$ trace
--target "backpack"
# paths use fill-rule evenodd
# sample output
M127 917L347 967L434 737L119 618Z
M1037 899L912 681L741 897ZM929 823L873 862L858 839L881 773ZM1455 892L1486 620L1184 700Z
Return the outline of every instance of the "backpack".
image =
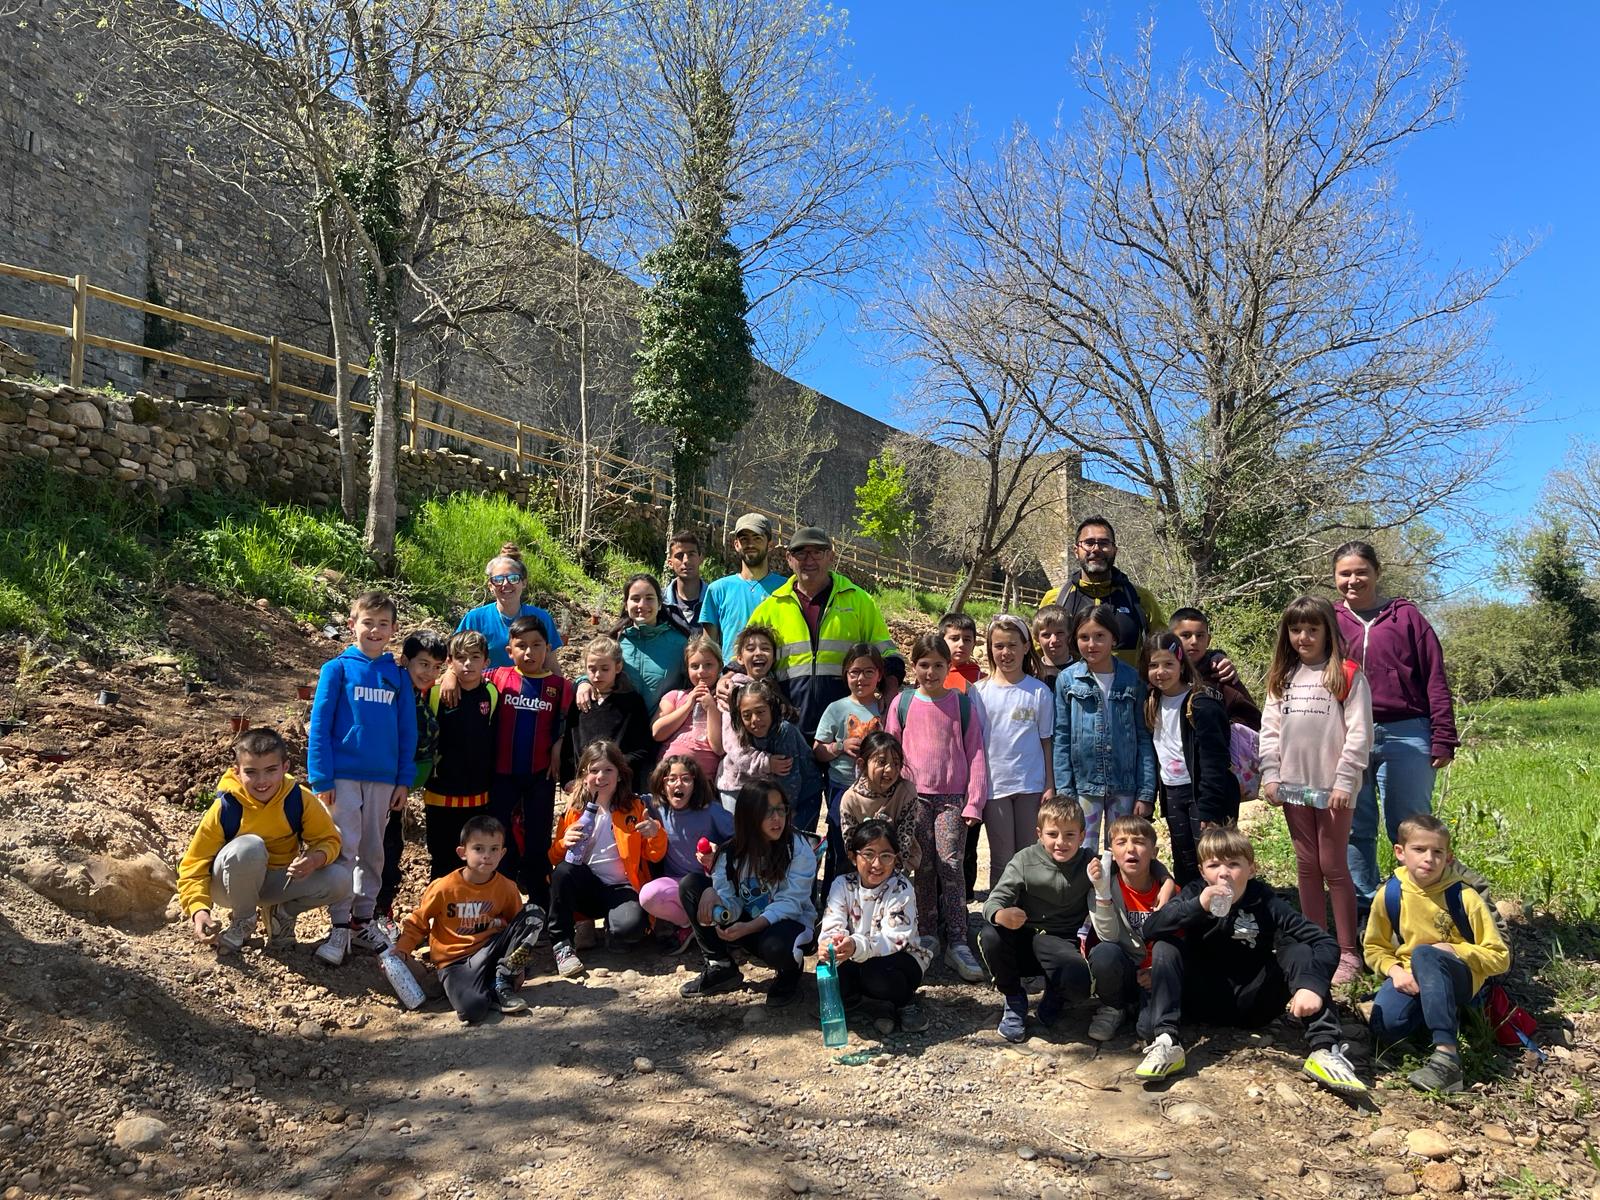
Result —
M219 818L225 844L237 836L242 823L243 809L239 800L229 792L219 791L217 795L219 806ZM296 837L303 841L304 799L300 784L296 783L284 798L283 805L284 812Z
M915 689L902 687L897 700L897 716L903 734L914 695ZM971 701L966 692L955 689L950 689L955 691L958 697L959 722L963 741L970 723Z
M1547 1056L1531 1038L1537 1027L1531 1016L1513 1001L1497 976L1486 980L1479 993L1469 1003L1481 1006L1498 1044L1514 1048L1519 1046L1535 1054L1542 1063ZM1456 880L1446 887L1444 894L1445 905L1458 931L1466 942L1475 944L1475 934L1462 899L1465 880ZM1391 928L1391 938L1398 947L1401 900L1401 884L1397 875L1391 875L1383 887L1383 902Z
M1243 723L1229 723L1229 761L1231 771L1238 781L1242 800L1253 800L1258 797L1261 783L1261 766L1258 732Z

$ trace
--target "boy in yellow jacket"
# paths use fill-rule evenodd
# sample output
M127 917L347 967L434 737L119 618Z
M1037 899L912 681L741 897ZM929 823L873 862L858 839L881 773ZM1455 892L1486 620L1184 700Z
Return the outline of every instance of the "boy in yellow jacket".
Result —
M1449 829L1432 814L1416 814L1401 821L1394 850L1398 865L1393 877L1376 896L1364 937L1364 956L1370 969L1387 977L1374 1001L1370 1021L1375 1047L1392 1044L1426 1028L1434 1049L1426 1063L1407 1077L1419 1089L1455 1093L1464 1087L1457 1035L1460 1008L1478 994L1486 981L1509 968L1509 953L1484 898L1460 879L1451 853Z
M199 940L215 946L220 954L239 952L255 930L259 906L266 921L269 944L292 941L298 914L348 898L352 890L351 870L339 864L340 836L327 809L316 796L287 775L287 747L277 731L264 726L246 731L233 743L236 765L223 774L216 797L194 834L178 870L178 896ZM212 915L213 902L231 909L231 919L225 928Z

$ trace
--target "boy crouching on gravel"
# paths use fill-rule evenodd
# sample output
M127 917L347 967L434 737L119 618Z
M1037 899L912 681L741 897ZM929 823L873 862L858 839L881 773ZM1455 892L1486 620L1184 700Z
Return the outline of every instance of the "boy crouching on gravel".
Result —
M1369 1091L1345 1055L1340 1023L1329 995L1339 956L1338 942L1280 898L1274 889L1256 878L1254 850L1249 838L1233 826L1208 829L1197 844L1201 876L1145 919L1143 937L1156 948L1151 967L1151 1032L1156 1034L1134 1076L1147 1083L1163 1079L1185 1068L1185 1053L1176 1036L1180 1019L1245 1028L1260 1027L1287 1012L1302 1022L1310 1051L1301 1072L1323 1087L1342 1095L1361 1095ZM1162 950L1174 944L1180 953Z
M482 1020L493 1007L504 1013L524 1012L529 1004L516 994L520 972L526 967L545 922L545 912L535 904L524 905L516 883L497 872L507 845L504 824L490 815L470 817L462 827L458 852L464 866L432 882L404 924L392 952L405 959L427 938L438 980L461 1021L472 1024Z
M259 908L266 922L269 944L292 943L296 918L301 912L347 900L352 890L351 870L338 862L341 840L330 814L321 801L287 774L287 747L279 732L262 726L243 733L234 743L235 764L220 780L216 798L193 835L178 871L178 896L198 938L225 954L239 952L255 930ZM212 913L214 902L231 909L231 919L225 929Z

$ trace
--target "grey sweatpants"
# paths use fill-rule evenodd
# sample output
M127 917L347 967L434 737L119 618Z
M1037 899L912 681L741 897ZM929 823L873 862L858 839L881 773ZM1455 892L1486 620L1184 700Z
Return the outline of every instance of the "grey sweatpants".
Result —
M353 898L329 905L333 924L349 924L353 918L364 923L374 915L378 893L381 888L385 854L383 840L395 784L380 783L337 779L334 784L335 798L330 812L341 837L340 865L352 871Z
M989 878L991 889L1015 853L1036 840L1038 815L1043 793L1035 792L991 797L984 808L983 824L988 837L990 852Z
M268 869L268 848L260 836L249 834L236 837L222 847L212 863L212 898L215 905L229 908L236 917L252 913L262 904L284 904L286 912L296 915L311 909L348 901L351 891L351 873L341 860L331 863L301 879L291 880L284 868Z

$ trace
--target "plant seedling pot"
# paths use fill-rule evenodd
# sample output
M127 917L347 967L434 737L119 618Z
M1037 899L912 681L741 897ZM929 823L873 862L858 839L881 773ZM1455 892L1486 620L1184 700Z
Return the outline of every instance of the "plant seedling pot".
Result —
M243 714L237 714L230 717L230 728L235 734L242 733L248 729L249 725L249 719L247 715Z
M69 754L66 750L57 748L39 750L38 756L42 762L57 764L64 763L69 758Z
M312 684L302 684L297 687L297 695L299 700L304 701L309 701L314 698L316 685Z
M8 736L16 733L26 727L27 721L20 719L5 719L0 721L0 737Z
M200 694L203 690L203 684L197 680L186 680L183 685L185 694L191 696Z
M119 702L120 696L118 692L111 690L101 690L97 696L96 703L100 706L114 706Z

